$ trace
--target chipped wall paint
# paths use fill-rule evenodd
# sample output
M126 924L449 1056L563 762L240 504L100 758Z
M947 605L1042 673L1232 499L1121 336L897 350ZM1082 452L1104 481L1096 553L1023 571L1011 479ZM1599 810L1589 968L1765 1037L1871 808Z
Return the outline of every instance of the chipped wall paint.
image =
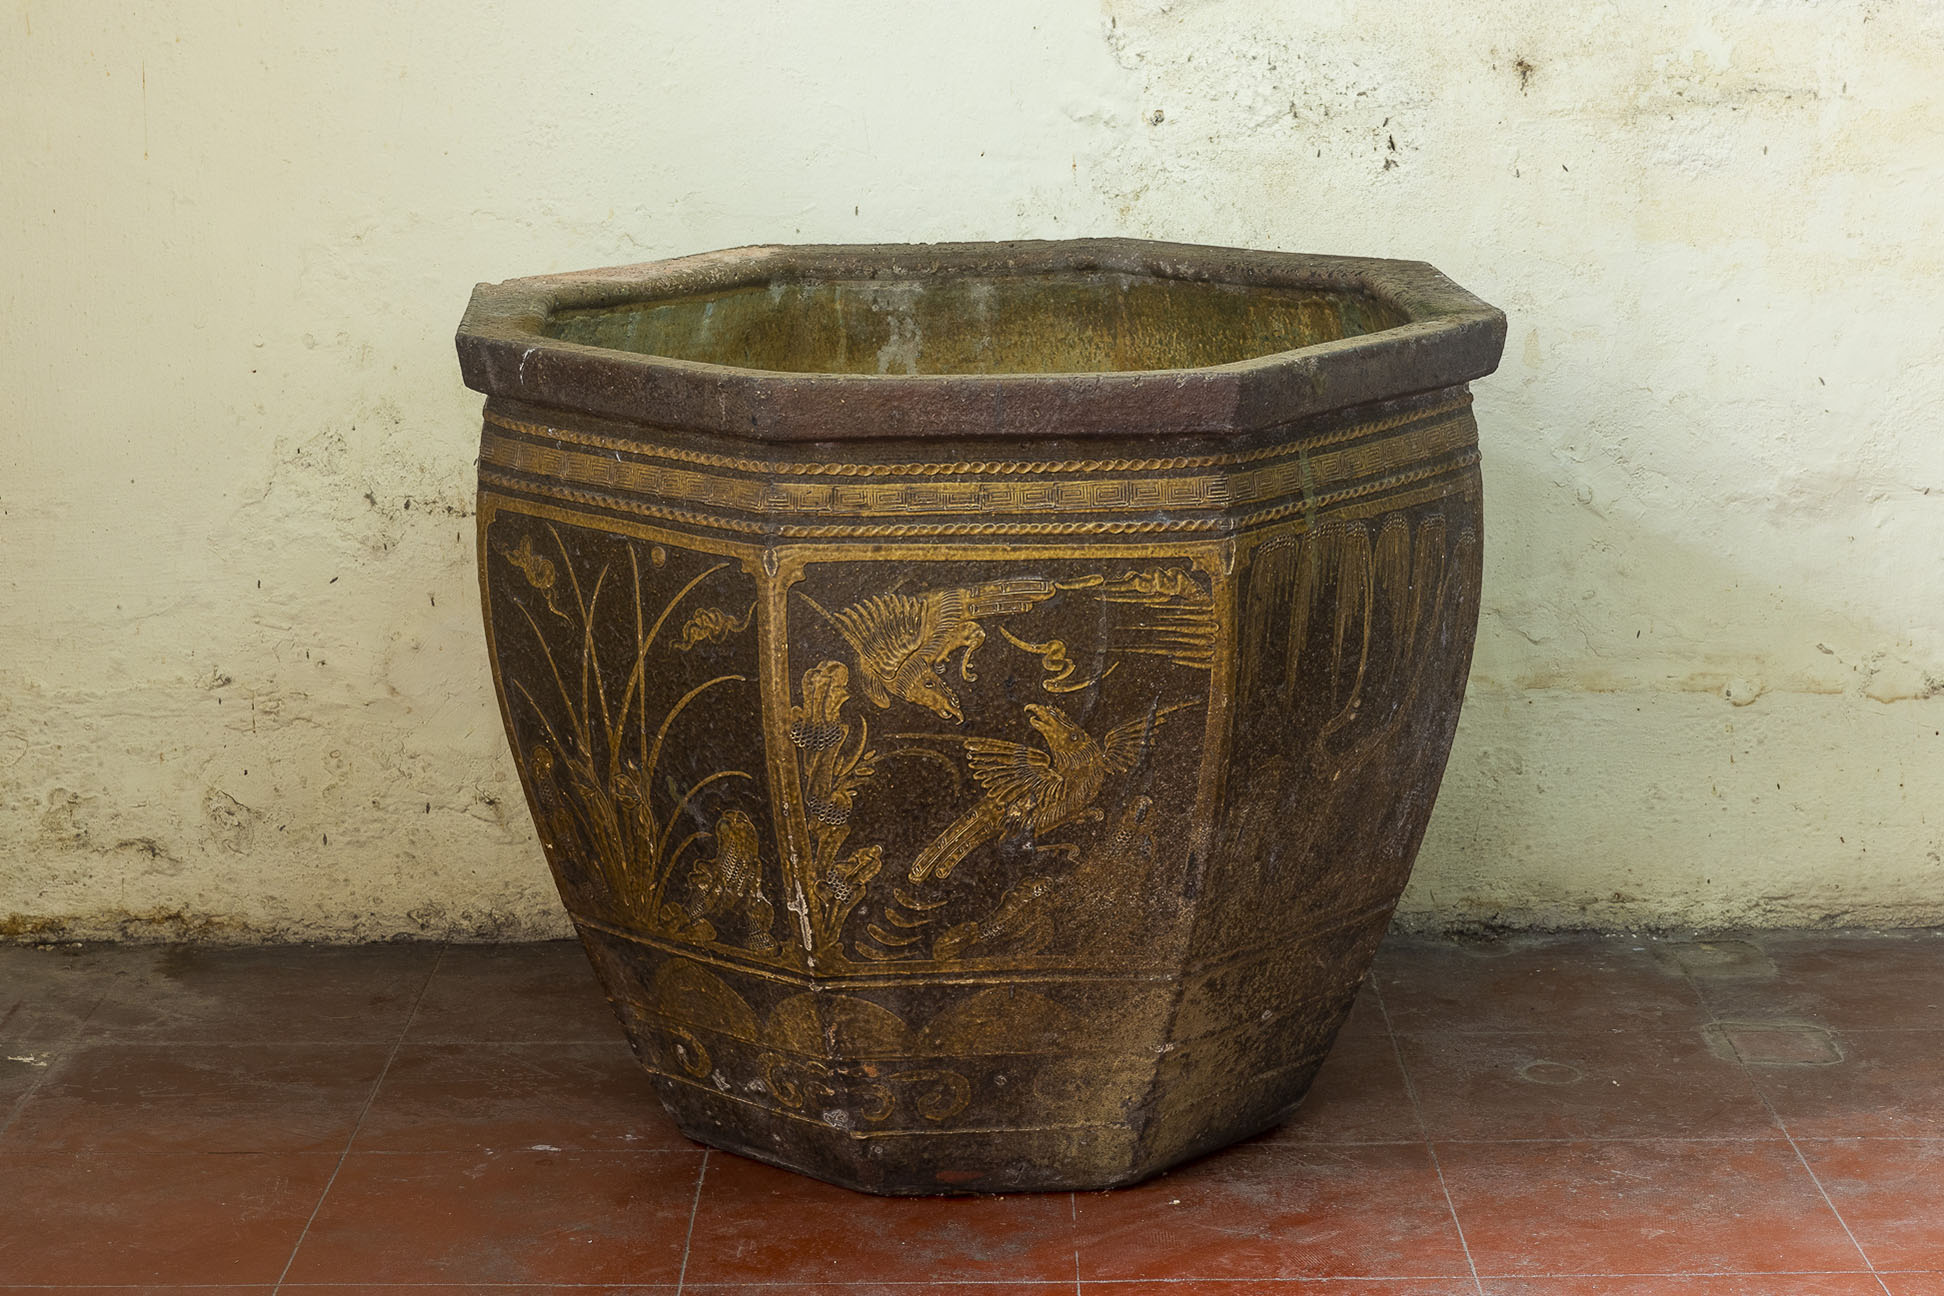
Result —
M1944 53L1944 9L1916 0L1682 2L1650 7L1457 0L1426 22L1370 0L763 6L544 4L256 6L19 1L0 20L0 211L10 232L1 323L0 934L191 935L211 939L525 936L565 930L504 754L481 648L469 533L478 400L460 386L448 340L472 282L761 241L983 238L1103 233L1429 259L1512 315L1505 366L1477 388L1489 486L1487 599L1466 718L1403 918L1419 927L1944 921L1944 310L1944 114L1932 90Z

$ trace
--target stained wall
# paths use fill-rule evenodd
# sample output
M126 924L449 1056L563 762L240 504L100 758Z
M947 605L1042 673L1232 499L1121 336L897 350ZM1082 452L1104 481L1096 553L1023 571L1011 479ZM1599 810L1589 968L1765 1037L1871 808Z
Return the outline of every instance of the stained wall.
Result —
M788 5L452 3L250 6L16 0L0 21L0 933L265 938L508 937L564 930L505 757L481 649L470 533L478 400L459 385L449 339L472 282L748 243L1122 234L1430 260L1512 317L1504 367L1477 387L1489 489L1486 596L1476 664L1451 773L1403 913L1415 925L1704 925L1944 921L1944 171L1944 10L1917 0L1580 6L1457 0L1415 14L1372 0Z

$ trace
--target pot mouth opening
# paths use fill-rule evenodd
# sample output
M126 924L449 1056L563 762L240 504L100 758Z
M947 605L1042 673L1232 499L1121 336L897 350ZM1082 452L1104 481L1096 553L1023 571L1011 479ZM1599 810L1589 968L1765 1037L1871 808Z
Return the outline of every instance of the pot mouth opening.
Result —
M799 374L904 375L1075 374L1197 369L1238 363L1385 330L1409 322L1408 313L1375 296L1349 287L1242 284L1105 270L1046 270L1029 272L839 277L779 276L761 282L678 296L661 295L551 311L539 327L543 337L602 349L738 369Z

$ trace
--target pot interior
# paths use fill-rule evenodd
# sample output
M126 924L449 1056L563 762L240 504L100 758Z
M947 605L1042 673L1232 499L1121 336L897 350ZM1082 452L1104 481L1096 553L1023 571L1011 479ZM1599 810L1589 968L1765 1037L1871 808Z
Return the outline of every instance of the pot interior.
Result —
M738 368L799 373L924 374L1072 373L1188 369L1232 363L1386 329L1405 322L1404 313L1372 297L1349 290L1201 282L1113 272L1067 271L1009 275L780 280L690 296L654 298L555 312L544 329L550 337L599 347Z

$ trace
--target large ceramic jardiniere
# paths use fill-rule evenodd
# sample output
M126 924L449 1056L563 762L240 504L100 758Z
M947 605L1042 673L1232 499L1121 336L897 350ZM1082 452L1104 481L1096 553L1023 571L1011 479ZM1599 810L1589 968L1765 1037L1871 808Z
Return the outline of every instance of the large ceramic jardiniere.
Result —
M1504 318L1425 265L1116 241L934 246L757 248L478 288L457 339L467 384L487 394L477 527L487 630L510 743L559 890L638 1054L683 1130L698 1140L865 1190L900 1194L1122 1185L1278 1122L1297 1104L1342 1022L1406 878L1440 781L1467 674L1480 582L1480 488L1467 382L1496 366Z

